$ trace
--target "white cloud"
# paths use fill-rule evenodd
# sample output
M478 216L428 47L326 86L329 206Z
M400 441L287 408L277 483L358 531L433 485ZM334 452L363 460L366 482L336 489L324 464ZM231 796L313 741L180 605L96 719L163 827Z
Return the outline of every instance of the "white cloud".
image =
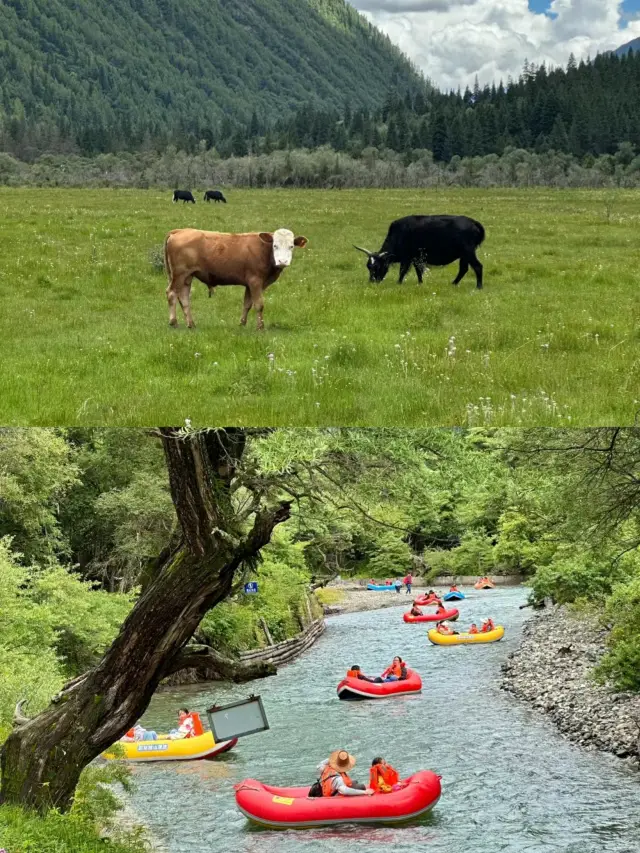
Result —
M579 60L618 46L640 35L640 20L631 21L626 29L621 28L623 18L620 0L551 0L549 14L535 13L528 8L528 0L350 0L353 4L390 37L424 72L440 88L472 87L476 74L482 84L519 76L525 59L538 64L565 65L572 51Z

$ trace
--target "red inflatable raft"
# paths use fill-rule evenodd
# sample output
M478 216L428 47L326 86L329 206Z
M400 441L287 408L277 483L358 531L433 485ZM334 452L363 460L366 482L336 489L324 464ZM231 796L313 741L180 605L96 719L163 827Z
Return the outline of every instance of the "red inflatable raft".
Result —
M344 678L337 686L338 697L343 700L378 699L421 692L422 684L420 675L411 669L407 669L407 679L380 683L374 683L351 677Z
M276 788L252 779L247 779L235 786L236 803L240 811L251 821L267 828L278 829L304 828L351 823L377 823L392 824L418 819L434 807L441 794L440 776L430 771L421 771L406 779L402 789L391 793L368 796L340 796L312 798L307 796L310 787L296 788Z
M414 616L409 613L403 613L403 619L406 623L423 622L430 622L453 621L458 620L460 610L453 608L440 614L435 613L431 614L425 614L421 616Z
M414 604L418 606L423 606L436 605L440 603L439 599L435 597L420 596L414 600Z

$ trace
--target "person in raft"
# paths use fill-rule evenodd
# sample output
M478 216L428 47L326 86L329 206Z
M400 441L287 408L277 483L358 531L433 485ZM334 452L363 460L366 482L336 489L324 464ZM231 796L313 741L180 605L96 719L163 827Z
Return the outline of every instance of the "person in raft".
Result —
M350 796L372 795L374 791L362 784L355 782L349 777L348 773L356 765L356 758L344 750L336 750L318 766L319 779L323 797L329 797L337 795Z
M159 738L155 731L147 730L138 723L134 727L129 730L121 739L122 742L134 742L156 740Z
M457 586L458 585L454 584L450 587L450 592L457 592L459 591Z
M424 615L423 612L419 606L414 603L411 609L410 614L413 616L420 616Z
M478 628L476 624L477 623L472 623L471 627L469 629L468 633L471 634L478 634L479 632Z
M401 657L397 656L393 660L392 664L384 671L380 677L381 682L388 682L400 680L405 680L407 677L407 668Z
M195 723L192 715L187 708L180 708L179 710L178 719L179 725L177 729L172 730L169 734L169 739L181 739L194 737L195 731Z
M492 618L482 619L481 633L486 633L495 630L495 625Z
M400 784L399 775L397 771L381 757L377 757L373 759L370 773L369 787L376 793L389 793L396 790L400 790L403 786Z
M448 613L447 608L442 602L443 601L438 600L437 609L436 607L435 615L438 616Z
M449 636L457 634L458 632L454 630L449 621L444 621L437 624L436 629L441 635Z
M352 665L347 672L347 677L354 678L372 683L376 682L376 679L363 674L359 665Z

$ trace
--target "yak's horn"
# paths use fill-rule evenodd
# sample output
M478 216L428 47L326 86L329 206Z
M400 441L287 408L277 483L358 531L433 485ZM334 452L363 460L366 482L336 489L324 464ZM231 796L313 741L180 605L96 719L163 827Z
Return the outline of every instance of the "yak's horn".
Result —
M356 247L354 243L354 248L361 252L365 253L366 254L370 257L372 257L374 253L373 253L366 249L361 247L357 246Z
M23 699L18 701L15 708L13 718L13 723L14 727L22 726L29 722L28 718L24 716L23 711L23 706L27 706L29 700Z

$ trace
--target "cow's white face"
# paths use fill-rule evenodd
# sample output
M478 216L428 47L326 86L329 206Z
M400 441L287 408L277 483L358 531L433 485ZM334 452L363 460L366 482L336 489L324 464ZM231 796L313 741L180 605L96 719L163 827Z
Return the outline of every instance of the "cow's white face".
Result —
M282 268L290 266L293 258L294 240L294 233L287 229L280 229L273 233L273 256L275 266Z

